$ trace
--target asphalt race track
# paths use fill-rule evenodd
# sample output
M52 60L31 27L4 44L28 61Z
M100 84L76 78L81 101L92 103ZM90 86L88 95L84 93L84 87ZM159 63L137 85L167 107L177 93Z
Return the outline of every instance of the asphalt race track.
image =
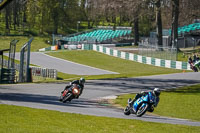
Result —
M82 75L95 75L112 74L118 74L115 72L113 72L96 68L80 64L65 60L50 56L40 52L31 52L30 61L31 64L34 64L42 67L43 68L55 69L60 72L69 74ZM16 53L16 57L15 57L18 61L20 58L20 53Z
M150 90L156 87L163 89L168 89L200 83L200 73L181 73L177 74L163 75L156 76L152 76L136 78L126 78L107 80L91 80L86 82L85 88L82 94L79 99L72 100L71 102L63 103L59 102L58 100L60 93L64 88L66 84L62 83L37 84L10 85L0 85L0 104L4 104L24 106L34 108L53 110L62 111L60 112L78 113L86 115L102 116L109 117L128 119L136 119L146 121L164 123L178 124L194 126L200 126L200 122L193 122L188 120L182 119L162 117L150 115L145 115L140 118L133 115L127 116L123 115L123 109L118 109L99 101L99 100L111 98L117 95L125 93L139 92L142 90Z

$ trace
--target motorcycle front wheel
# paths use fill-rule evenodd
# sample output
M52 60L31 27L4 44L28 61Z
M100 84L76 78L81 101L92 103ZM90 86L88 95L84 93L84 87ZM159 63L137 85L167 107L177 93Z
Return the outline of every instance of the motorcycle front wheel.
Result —
M63 98L62 93L59 99L59 101L62 101Z
M124 110L124 114L126 115L130 115L131 111L130 113L130 107L127 106Z
M146 103L145 103L141 104L141 105L136 113L137 118L138 117L142 117L140 116L144 115L148 108L148 104Z
M71 101L71 99L70 99L72 95L72 93L68 93L63 97L63 101L62 99L63 103L64 103L68 101Z

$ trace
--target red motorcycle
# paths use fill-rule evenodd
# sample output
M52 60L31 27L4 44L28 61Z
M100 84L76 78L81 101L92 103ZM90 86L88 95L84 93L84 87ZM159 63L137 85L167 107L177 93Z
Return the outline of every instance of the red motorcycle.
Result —
M70 88L66 89L62 92L61 91L60 101L62 101L64 103L68 101L70 102L72 99L76 98L77 99L79 97L80 93L80 86L76 84L73 84Z

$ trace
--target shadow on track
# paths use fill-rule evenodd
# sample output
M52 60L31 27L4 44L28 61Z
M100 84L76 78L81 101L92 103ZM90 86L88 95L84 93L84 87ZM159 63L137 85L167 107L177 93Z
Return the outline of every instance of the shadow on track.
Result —
M99 86L104 86L118 88L124 90L136 89L153 90L155 88L160 88L162 90L177 88L179 87L191 85L200 83L200 80L190 80L166 79L155 79L141 78L143 79L137 78L120 78L118 79L113 79L99 80L96 82L91 81L86 84L90 85ZM115 91L114 89L113 91Z
M96 107L93 105L98 105L98 103L94 101L92 101L85 99L79 98L81 99L73 99L71 102L63 103L59 101L57 96L38 95L32 94L13 93L0 93L0 100L6 101L17 102L27 102L34 103L47 104L52 105L65 106L69 106L85 108L92 108Z

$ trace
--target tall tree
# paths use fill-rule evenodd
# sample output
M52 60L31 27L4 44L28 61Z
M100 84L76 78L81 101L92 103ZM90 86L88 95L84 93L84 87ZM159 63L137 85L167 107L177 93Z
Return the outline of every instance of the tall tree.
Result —
M14 0L13 3L13 20L14 30L16 30L17 21L18 15L18 4L17 0Z
M6 6L5 9L5 21L6 29L6 33L10 34L8 33L10 33L10 26L9 21L10 15L10 11L8 6Z
M156 9L156 16L157 30L155 31L157 31L158 45L161 46L163 45L162 36L162 25L161 10L161 0L157 0L155 1Z
M179 12L179 0L172 0L172 45L178 48L178 42L177 44L178 38L178 26Z

